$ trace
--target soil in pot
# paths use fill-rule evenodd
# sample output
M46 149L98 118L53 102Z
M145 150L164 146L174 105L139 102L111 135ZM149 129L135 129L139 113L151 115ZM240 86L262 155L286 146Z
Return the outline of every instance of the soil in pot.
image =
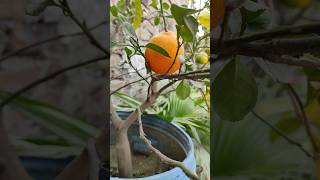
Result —
M153 146L167 156L178 161L183 161L186 157L189 150L188 141L184 137L183 133L179 131L176 127L162 120L158 119L154 116L145 115L142 119L146 136L152 142ZM132 153L132 157L133 171L134 178L149 177L158 174L166 172L174 168L167 165L160 161L159 157L152 153L146 153L148 148L140 138L139 135L139 127L137 122L131 126L128 131L128 135ZM116 142L115 134L116 134L114 127L111 124L110 133L110 145L111 149L110 154L110 173L111 177L119 177L118 173L117 158L117 151L115 146ZM124 119L129 113L118 113Z
M146 155L138 153L133 153L132 156L133 170L133 174L134 178L151 176L157 174L170 170L170 169L173 168L166 164L161 162L158 156L153 153L149 154L151 155ZM115 146L111 146L111 152L110 156L111 160L110 168L111 172L111 176L116 177L118 177L117 156L117 151Z

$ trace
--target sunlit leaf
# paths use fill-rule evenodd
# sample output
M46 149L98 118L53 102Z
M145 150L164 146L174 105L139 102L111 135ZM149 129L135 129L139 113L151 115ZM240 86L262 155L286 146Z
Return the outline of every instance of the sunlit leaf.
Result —
M142 11L141 0L135 0L135 18L133 22L133 25L134 29L137 29L140 25L142 21L142 17L143 13Z

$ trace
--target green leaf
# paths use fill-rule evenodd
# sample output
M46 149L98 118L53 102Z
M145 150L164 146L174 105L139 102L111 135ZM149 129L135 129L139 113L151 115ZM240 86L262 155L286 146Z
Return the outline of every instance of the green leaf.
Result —
M23 139L24 141L32 143L38 145L52 145L67 146L69 145L66 141L56 136L44 136L46 137L32 138L27 138Z
M133 36L131 37L137 38L137 36L133 27L130 23L125 22L124 24L123 22L123 26L125 29L127 34Z
M204 11L203 11L199 14L198 19L201 25L205 27L205 28L209 30L210 28L210 11L206 10Z
M152 7L157 10L158 10L157 4L158 6L158 0L152 0L152 3L149 5Z
M270 10L266 9L267 8L260 3L258 3L251 1L246 1L243 6L243 7L240 8L240 11L242 19L241 30L240 35L241 35L246 31L244 30L248 30L248 32L254 32L258 30L266 29L271 22L271 14Z
M222 119L233 122L242 120L254 107L256 103L258 94L257 86L255 81L251 73L245 64L244 66L237 58L227 64L217 77L214 82L214 91L213 89L214 97L213 95L215 110Z
M79 146L71 146L51 145L39 145L23 140L11 137L10 136L10 141L13 145L19 156L25 156L49 158L66 158L79 155L81 152L83 148Z
M215 155L216 158L211 158L211 162L214 166L211 170L211 175L214 177L248 177L248 175L252 175L252 177L275 177L289 171L292 172L300 172L301 168L301 162L308 159L304 153L293 147L289 147L287 141L280 141L276 143L271 143L270 141L269 134L270 128L253 116L249 115L242 121L235 123L225 121L218 117L216 112L211 114L215 120L213 126L215 131L212 131L211 146L212 148L210 152ZM278 178L270 178L274 180Z
M245 19L246 21L250 23L251 22L252 22L257 19L260 15L265 12L265 9L259 9L255 11L251 11L245 8L246 7L242 7L241 6L240 11L242 15Z
M189 83L183 80L183 82L182 80L178 86L177 85L176 91L176 95L182 100L184 100L190 96L191 89Z
M111 6L110 10L112 15L115 17L119 16L118 15L118 8L114 5L112 6Z
M51 0L28 0L27 3L27 5L25 9L27 15L33 16L37 16L41 13L46 10L46 8L50 6L54 6L56 4Z
M304 72L307 76L309 81L320 81L320 70L316 68L305 67L304 70Z
M155 25L159 25L160 21L160 18L159 17L155 17L154 19L154 23Z
M177 25L176 28L177 26L177 31L179 36L181 36L184 41L188 42L192 42L193 40L193 35L192 33L186 25L180 25L182 26Z
M143 13L142 11L141 0L135 0L135 18L133 24L134 29L137 29L140 25L142 21L142 17Z
M192 33L193 37L195 37L197 32L198 32L198 27L199 25L196 19L192 16L185 16L184 19L184 21L190 32Z
M124 49L128 57L130 57L132 55L132 51L127 47L124 48Z
M171 13L175 20L176 20L177 24L181 25L185 25L184 20L184 16L196 13L197 11L198 10L190 9L176 5L177 4L172 4L171 7Z
M302 128L302 121L295 117L290 117L286 116L279 120L274 126L286 135L292 134L293 133L300 129L301 126ZM270 140L273 142L277 140L280 136L274 130L270 129Z
M117 6L120 11L124 10L126 6L126 1L124 0L120 0L117 2Z
M64 112L63 111L48 104L33 100L28 98L22 97L17 97L11 105L14 108L24 116L45 128L49 130L53 133L65 140L70 144L79 145L83 146L89 138L97 137L99 130L91 125ZM11 93L0 92L0 99L8 97Z
M123 102L130 107L131 107L135 108L141 104L138 100L133 97L129 96L126 94L120 92L116 92L112 95L115 96L121 99L122 103Z
M157 45L152 43L148 43L146 46L146 47L151 49L169 58L171 58L167 51L161 47Z

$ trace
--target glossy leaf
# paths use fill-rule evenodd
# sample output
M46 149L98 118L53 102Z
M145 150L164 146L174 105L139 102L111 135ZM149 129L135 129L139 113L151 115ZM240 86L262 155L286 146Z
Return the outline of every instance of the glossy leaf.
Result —
M140 25L142 21L142 17L143 13L142 11L141 0L135 0L135 18L133 22L133 25L134 29L137 29Z
M152 43L148 43L146 46L146 48L149 48L165 56L169 58L171 58L167 51L161 47L157 45Z
M187 8L179 6L175 4L172 4L171 7L171 13L174 18L179 25L184 25L184 16L196 13L198 11L196 10Z
M183 80L183 82L182 80L178 86L177 85L176 92L177 96L182 100L184 100L190 96L191 89L189 83Z
M223 120L233 121L233 122L242 120L254 107L256 103L258 94L257 86L255 81L252 75L247 66L243 64L237 59L235 59L227 64L217 77L214 82L214 89L213 91L214 95L213 97L215 110Z

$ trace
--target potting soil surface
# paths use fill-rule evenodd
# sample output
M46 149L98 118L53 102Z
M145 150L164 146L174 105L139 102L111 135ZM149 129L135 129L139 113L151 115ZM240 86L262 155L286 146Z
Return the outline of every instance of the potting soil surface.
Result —
M164 172L170 170L172 167L160 161L159 157L156 154L152 153L148 155L133 153L132 156L133 172L133 176L137 178L140 177L145 177L150 176ZM110 159L111 161L110 166L111 176L114 177L118 177L117 153L117 151L115 145L111 145Z

